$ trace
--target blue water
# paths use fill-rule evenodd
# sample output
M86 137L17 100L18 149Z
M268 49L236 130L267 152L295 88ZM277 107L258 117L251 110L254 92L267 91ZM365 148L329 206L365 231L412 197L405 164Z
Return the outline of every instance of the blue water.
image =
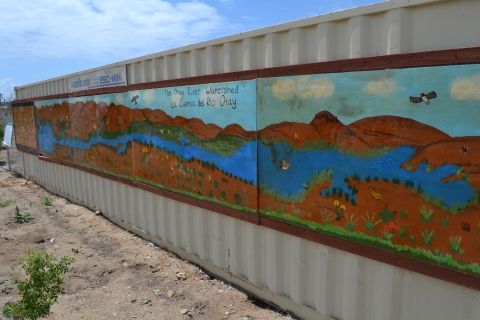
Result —
M342 188L344 192L348 191L347 185L344 179L357 174L361 179L377 177L381 179L387 179L391 182L393 178L398 178L402 184L407 180L412 180L416 186L420 183L425 192L435 198L442 197L447 206L453 203L464 203L473 200L474 190L467 182L456 180L442 183L441 180L455 173L459 166L454 165L443 165L430 172L425 171L427 163L422 163L415 172L410 172L399 167L414 155L414 148L407 146L398 147L380 156L372 158L360 158L343 154L335 151L315 151L295 152L288 145L280 143L273 145L258 144L258 153L259 163L258 167L260 183L273 188L287 195L297 194L304 189L303 184L318 172L329 168L333 168L332 182L331 186L327 191L331 192L333 187ZM281 169L279 163L283 159L292 165L286 170Z
M230 157L224 157L218 154L206 151L196 146L192 146L188 145L189 141L184 139L180 139L180 145L172 141L166 141L157 136L152 136L151 133L144 135L137 133L121 136L114 139L106 139L98 135L100 128L96 136L91 138L88 142L72 139L56 139L52 129L47 125L41 125L39 122L38 138L40 150L52 154L54 145L66 146L79 149L78 154L80 154L80 150L87 150L96 145L101 144L113 147L118 148L117 155L126 151L127 143L134 140L140 142L148 144L152 143L154 146L177 153L187 159L194 158L207 162L214 163L218 168L245 180L252 181L255 185L257 184L256 163L256 142L251 142L247 143L239 149ZM70 155L72 158L72 153L70 150Z

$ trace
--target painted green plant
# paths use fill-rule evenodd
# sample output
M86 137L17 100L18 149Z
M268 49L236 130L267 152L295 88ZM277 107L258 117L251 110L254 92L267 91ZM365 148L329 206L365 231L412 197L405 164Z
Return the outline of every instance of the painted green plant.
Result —
M443 227L444 227L448 226L449 222L449 218L447 217L444 218L440 217L439 216L439 220L440 220Z
M427 223L432 221L433 219L433 213L434 213L433 209L429 208L427 210L427 207L425 205L421 207L423 208L419 210L420 214L420 218L422 221Z
M352 232L355 231L355 221L356 223L359 219L358 218L354 220L353 219L353 213L348 220L348 218L347 217L347 222L345 226L347 230Z
M395 218L395 214L392 212L388 210L388 205L385 205L383 209L379 214L379 215L382 219L383 222L387 222Z
M388 241L392 242L391 241L391 240L394 234L387 232L389 231L382 230L381 232L383 236L383 240Z
M408 210L401 210L400 213L401 217L405 219L408 217Z
M455 253L463 254L465 250L462 248L461 247L461 243L462 237L457 235L458 236L450 236L449 239L450 239L450 243L449 247L452 252Z
M401 224L400 228L401 228L399 232L397 234L398 237L401 238L405 237L407 233L407 230L409 225L407 224Z
M422 231L421 232L423 238L422 241L425 245L429 246L431 245L435 235L434 234L434 230L430 231L426 230Z
M326 224L332 220L333 219L333 215L330 213L328 213L328 216L326 212L322 212L321 215L322 219L324 223L325 224Z
M480 234L480 220L477 224L477 234Z
M410 242L412 243L416 243L416 237L413 235L409 235L409 237L408 237Z
M382 220L374 221L375 219L375 214L374 212L370 218L369 214L367 210L366 214L367 216L367 218L366 218L362 216L362 218L365 222L365 226L368 231L372 231L376 228L374 227L381 222L382 222Z

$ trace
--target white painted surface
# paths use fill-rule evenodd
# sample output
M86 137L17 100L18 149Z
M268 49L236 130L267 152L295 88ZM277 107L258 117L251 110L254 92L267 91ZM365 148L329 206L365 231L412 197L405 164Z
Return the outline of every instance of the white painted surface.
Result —
M51 192L67 197L73 201L99 211L116 223L141 235L198 264L260 297L270 301L306 319L324 319L329 316L344 320L436 320L441 319L480 320L480 292L435 279L295 237L286 234L173 200L71 168L39 160L34 156L24 153L25 176L31 178Z
M190 45L71 74L15 88L16 99L23 99L68 92L67 78L118 66L126 66L129 84L133 84L178 78L305 63L413 52L477 46L480 44L480 20L478 16L480 12L480 0L393 0L381 3L290 22Z

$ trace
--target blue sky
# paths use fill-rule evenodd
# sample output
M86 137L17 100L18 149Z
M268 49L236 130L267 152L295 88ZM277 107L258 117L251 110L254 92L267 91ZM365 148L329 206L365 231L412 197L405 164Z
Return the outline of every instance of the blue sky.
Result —
M0 41L2 45L0 57L0 93L7 97L13 92L13 87L27 84L67 74L185 45L295 20L374 3L381 0L348 0L326 1L305 0L300 2L284 0L266 1L242 0L146 0L142 1L114 0L2 0L2 23L0 23Z

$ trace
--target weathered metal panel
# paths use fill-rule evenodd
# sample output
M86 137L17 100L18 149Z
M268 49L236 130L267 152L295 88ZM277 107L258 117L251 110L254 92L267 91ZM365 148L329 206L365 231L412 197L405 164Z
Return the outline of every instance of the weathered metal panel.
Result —
M24 99L68 92L67 79L74 76L119 66L126 65L129 85L161 80L278 66L353 58L476 46L480 43L480 21L475 13L480 11L480 2L475 0L440 1L436 0L411 0L409 1L390 1L281 24L153 54L59 77L16 88L16 99Z
M102 211L104 215L115 222L134 225L133 231L168 248L243 287L255 294L297 314L308 319L321 319L323 315L345 320L368 320L451 319L472 320L480 318L480 292L408 271L276 231L163 197L123 184L68 167L39 160L36 156L24 153L25 174L49 190L96 210Z

